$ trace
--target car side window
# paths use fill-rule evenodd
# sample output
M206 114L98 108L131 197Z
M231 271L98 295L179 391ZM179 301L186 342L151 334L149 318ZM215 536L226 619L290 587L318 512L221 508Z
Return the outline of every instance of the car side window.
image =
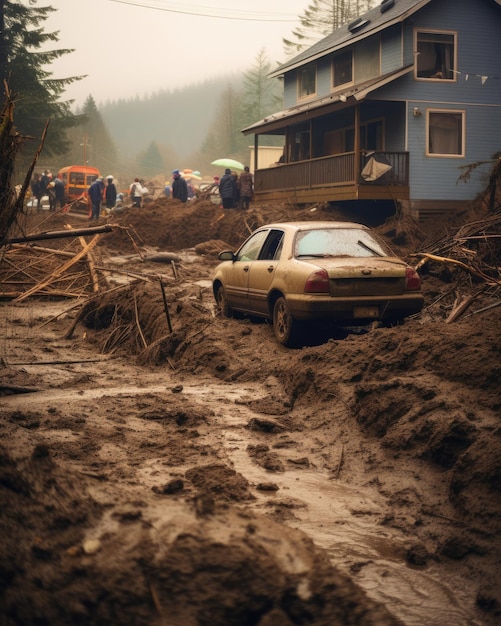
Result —
M281 252L283 239L284 235L283 231L279 230L271 230L262 248L261 252L259 256L259 260L275 260L279 258Z
M257 259L264 242L268 235L269 231L267 230L263 230L256 233L247 240L240 249L237 254L237 261L253 261Z

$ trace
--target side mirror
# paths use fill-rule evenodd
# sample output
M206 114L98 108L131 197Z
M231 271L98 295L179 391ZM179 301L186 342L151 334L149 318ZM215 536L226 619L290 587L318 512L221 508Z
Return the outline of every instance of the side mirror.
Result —
M219 260L224 261L235 261L236 259L236 255L230 250L226 251L222 251L218 256Z

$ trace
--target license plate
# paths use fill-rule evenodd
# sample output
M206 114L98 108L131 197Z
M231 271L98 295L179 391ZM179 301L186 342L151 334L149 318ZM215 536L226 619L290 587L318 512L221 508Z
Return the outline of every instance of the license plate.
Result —
M379 307L355 307L353 311L354 318L364 318L375 319L379 317Z

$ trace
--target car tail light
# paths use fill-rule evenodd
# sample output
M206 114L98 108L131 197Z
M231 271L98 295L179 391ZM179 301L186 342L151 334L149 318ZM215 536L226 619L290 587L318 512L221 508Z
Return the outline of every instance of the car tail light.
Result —
M330 293L329 278L326 269L322 269L314 272L309 275L305 283L304 289L304 293Z
M412 267L406 267L405 288L406 291L411 291L420 290L421 286L421 280L417 272Z

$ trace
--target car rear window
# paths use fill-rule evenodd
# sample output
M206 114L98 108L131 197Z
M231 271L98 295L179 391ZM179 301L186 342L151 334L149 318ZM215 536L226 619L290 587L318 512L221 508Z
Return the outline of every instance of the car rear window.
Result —
M294 255L298 257L310 256L353 257L387 256L387 252L383 249L381 245L369 232L362 229L346 228L338 228L334 229L324 229L303 231L298 233L296 237Z

